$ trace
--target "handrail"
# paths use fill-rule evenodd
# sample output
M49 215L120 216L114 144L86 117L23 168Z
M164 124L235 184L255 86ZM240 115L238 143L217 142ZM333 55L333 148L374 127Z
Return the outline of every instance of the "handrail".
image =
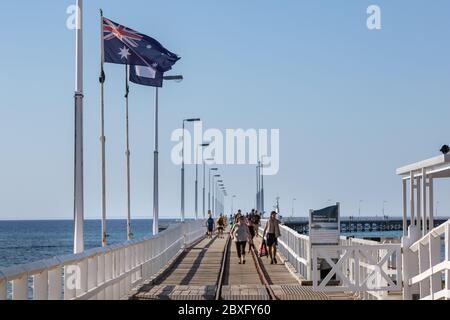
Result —
M94 248L79 254L61 256L26 264L4 268L0 268L0 300L7 299L9 295L7 291L8 283L12 285L12 298L16 300L25 300L30 298L31 291L35 300L61 299L64 294L64 299L119 299L127 294L131 290L133 285L158 273L165 265L188 245L203 237L204 221L186 221L188 222L174 224L159 234L102 248ZM28 280L31 276L33 280L31 289ZM73 288L71 281L76 284Z
M279 246L280 244L279 250L296 271L302 277L306 280L311 280L311 253L310 238L307 236L299 234L298 232L284 225L280 225L281 236L278 240ZM268 220L262 220L259 230L261 235L262 235L266 221Z
M405 260L407 267L407 271L405 275L404 294L405 299L411 299L416 294L421 300L427 300L450 299L450 220L435 228L415 242L411 245L407 245L404 249ZM445 245L445 256L440 255L442 246L441 241L443 237ZM406 244L414 238L412 236L406 238Z
M410 250L414 251L412 252L417 252L419 248L420 245L428 245L430 241L430 235L436 238L445 234L446 226L450 224L450 220L443 224L433 229L427 234L410 246Z

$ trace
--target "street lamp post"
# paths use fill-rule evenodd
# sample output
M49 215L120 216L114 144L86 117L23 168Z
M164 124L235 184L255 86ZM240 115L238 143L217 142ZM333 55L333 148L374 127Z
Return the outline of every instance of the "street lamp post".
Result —
M189 119L184 119L182 128L183 132L182 141L183 139L182 146L182 158L181 179L181 222L185 222L185 161L184 157L185 139L185 123L187 122L191 123L200 121L200 119L198 118L193 118Z
M218 178L222 176L220 175L215 175L213 178L213 208L212 212L214 217L216 217L217 203L217 199L218 191L217 193L218 188L217 184L223 182L223 180L217 180L216 182L215 178Z
M236 195L233 195L231 199L231 210L232 212L230 213L234 215L234 200L236 197Z
M155 123L154 130L154 164L153 199L153 234L156 235L159 233L159 88L156 88L155 101L155 115L154 119ZM176 75L174 76L165 76L163 79L166 81L174 81L179 82L183 80L183 75Z
M224 184L223 183L218 185L219 189L218 190L218 210L216 210L220 213L218 214L223 213L223 196L225 188ZM223 192L221 194L219 191L219 190Z
M359 218L360 220L361 218L361 205L363 202L363 200L359 200L358 214Z
M212 176L212 196L211 207L212 205L211 212L213 217L214 217L215 211L215 186L216 182L215 179L220 177L221 175L219 174L217 174Z
M200 148L208 147L211 144L209 143L198 144L196 151L196 159L195 164L196 168L195 189L195 209L196 221L198 218L198 163L199 159L198 152ZM204 210L205 210L204 196L204 191L205 183L203 183L203 215L205 219L205 214ZM202 151L202 156L201 158L204 166L203 153L203 148ZM203 165L203 178L205 174L205 168Z
M206 161L212 161L215 159L208 158L207 160L203 159L203 184L202 193L203 197L202 201L203 207L203 218L206 218Z
M211 171L218 171L218 168L210 168L209 170L208 183L209 187L208 188L208 210L210 213L212 209L211 204L212 206L211 197Z
M75 50L76 52L76 66L74 103L75 113L74 125L75 135L74 144L75 148L74 155L74 235L73 250L75 254L80 253L84 251L84 188L83 157L83 99L84 95L83 90L83 0L77 0L77 19L76 42Z
M294 198L293 197L292 204L292 217L294 217L295 209L295 201L298 199Z

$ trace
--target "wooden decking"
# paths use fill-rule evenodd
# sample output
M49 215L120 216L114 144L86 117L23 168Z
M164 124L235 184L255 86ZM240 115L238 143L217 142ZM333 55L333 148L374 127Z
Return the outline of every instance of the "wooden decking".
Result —
M330 295L323 293L314 292L311 287L301 285L299 279L290 272L280 257L277 265L271 265L269 258L257 258L257 263L247 247L246 264L239 264L234 241L226 248L226 238L204 239L180 255L161 275L137 289L131 299L144 300L215 300L220 285L220 299L227 300L268 300L272 298L280 300L317 300L352 299L352 297L343 293ZM222 283L218 283L225 250L228 250L224 268ZM261 238L257 238L254 245L259 248Z

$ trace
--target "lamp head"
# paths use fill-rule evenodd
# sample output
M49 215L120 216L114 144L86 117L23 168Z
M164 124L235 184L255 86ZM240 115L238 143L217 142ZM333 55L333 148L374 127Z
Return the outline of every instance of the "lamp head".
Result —
M185 78L181 75L174 75L172 76L164 76L163 78L164 80L169 81L182 82L184 79Z
M188 122L198 122L202 120L199 118L189 118L191 119L186 119L183 121Z
M448 145L444 145L444 147L443 145L440 151L445 155L449 154L450 150L450 147Z

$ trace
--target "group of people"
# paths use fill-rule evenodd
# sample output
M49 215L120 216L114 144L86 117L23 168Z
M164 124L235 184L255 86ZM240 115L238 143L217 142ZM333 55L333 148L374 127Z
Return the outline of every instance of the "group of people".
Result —
M245 215L239 210L234 216L230 215L230 236L235 242L238 259L239 264L246 264L246 255L247 243L251 251L254 246L254 238L258 236L258 230L261 224L261 216L255 209ZM281 222L277 218L277 213L273 211L266 223L263 233L262 249L266 249L263 251L268 251L268 255L271 260L271 264L277 264L277 253L278 239L281 235L280 226ZM222 213L217 220L213 219L210 213L206 224L207 228L207 234L210 239L214 236L213 235L216 228L219 238L224 238L224 231L228 224L228 219Z
M244 216L239 209L233 220L233 225L230 233L233 240L235 241L239 264L245 264L246 262L245 255L246 257L246 249L248 243L251 251L254 247L254 239L258 234L258 230L261 224L261 216L256 210L252 210L252 212ZM268 249L268 254L271 260L271 264L277 264L277 251L278 239L281 235L280 228L280 221L276 218L277 214L276 212L272 212L270 217L267 221L264 229L263 236L262 247Z
M224 231L227 226L228 226L228 222L227 217L222 214L221 214L217 220L213 220L211 213L209 213L209 217L206 223L207 225L207 232L208 238L212 239L215 229L217 229L219 239L220 238L224 238Z

